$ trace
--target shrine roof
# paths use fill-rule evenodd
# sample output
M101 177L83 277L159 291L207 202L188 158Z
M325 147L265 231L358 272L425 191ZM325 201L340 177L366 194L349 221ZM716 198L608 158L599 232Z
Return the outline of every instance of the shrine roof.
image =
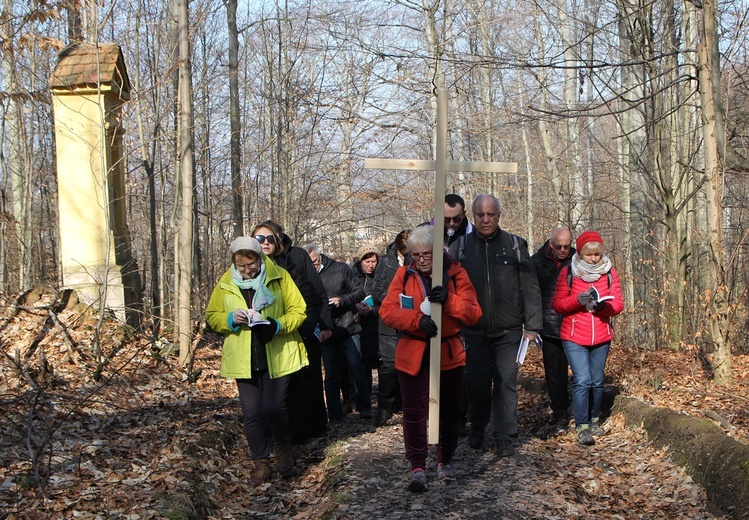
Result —
M62 50L58 56L58 61L49 81L49 88L54 89L74 89L82 87L96 88L101 87L109 87L116 91L124 98L129 98L130 85L121 50L119 45L115 43L99 43L95 44L74 44Z

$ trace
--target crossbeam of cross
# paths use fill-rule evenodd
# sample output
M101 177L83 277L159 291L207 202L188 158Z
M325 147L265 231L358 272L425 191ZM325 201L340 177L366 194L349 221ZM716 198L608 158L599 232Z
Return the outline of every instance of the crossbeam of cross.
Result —
M442 273L443 269L444 202L447 171L456 172L476 172L517 173L517 163L503 162L447 161L447 91L443 88L437 88L437 119L435 160L389 159L366 158L364 164L364 168L371 169L414 170L435 171L434 215L433 273ZM430 368L428 442L436 445L439 440L439 413L441 326L442 311L440 303L431 303L431 316L438 328L438 335L430 340ZM442 284L442 275L432 276L432 287Z

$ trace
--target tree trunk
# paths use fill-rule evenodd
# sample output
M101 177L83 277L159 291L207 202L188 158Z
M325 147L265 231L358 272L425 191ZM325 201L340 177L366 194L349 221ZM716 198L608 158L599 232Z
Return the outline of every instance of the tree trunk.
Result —
M179 250L178 274L178 326L179 362L184 367L192 361L191 304L193 233L193 195L194 161L192 91L190 62L189 17L188 0L177 0L177 10L179 34L178 40L179 44L179 159L181 170L181 215L179 229L179 241L175 248Z
M619 15L619 34L621 61L628 64L621 68L621 92L626 93L621 99L622 111L621 125L623 137L622 150L622 197L625 243L625 288L626 308L631 309L628 313L628 328L633 334L635 341L645 344L653 344L648 328L640 325L649 318L638 313L639 302L648 301L650 273L644 271L651 262L651 248L648 242L648 224L645 188L648 184L642 172L649 171L648 138L646 126L649 121L647 115L651 109L645 96L645 88L647 80L647 69L643 64L647 50L641 48L647 37L642 33L649 31L640 2L617 0Z
M8 144L8 149L3 158L4 178L11 178L12 194L12 203L15 232L15 239L17 264L13 270L19 272L18 289L25 291L31 288L31 277L27 268L30 244L27 240L28 209L27 204L28 199L29 181L26 177L26 170L25 159L28 155L25 150L29 144L23 135L23 117L21 104L15 96L19 90L14 51L9 49L2 53L2 66L7 92L11 94L7 99L7 104L4 112L5 124L7 128L7 139L2 142ZM4 19L0 31L8 42L13 36L15 31L13 25L13 0L3 0L3 13Z
M567 189L566 198L570 203L570 220L578 231L589 226L589 222L583 223L583 219L591 215L583 213L582 208L587 206L587 196L582 175L583 167L580 142L580 134L576 118L570 116L578 109L578 100L577 96L578 88L577 73L579 62L577 58L580 54L578 36L574 28L575 17L570 15L569 10L571 6L564 0L560 0L557 6L560 17L559 24L562 41L564 68L564 106L567 116L564 121L566 135L564 140L568 143L567 178Z
M718 64L713 61L719 57L713 55L714 42L717 37L715 0L704 0L703 5L703 29L702 40L698 49L700 61L700 85L705 165L705 179L709 251L707 275L708 296L706 309L708 318L710 338L714 348L714 381L721 385L731 384L731 347L728 335L731 319L725 276L725 255L722 230L722 200L723 172L719 162L718 139L717 100L714 90L719 83L715 75L719 73Z
M234 237L243 235L243 190L241 174L241 146L240 139L241 129L238 74L239 66L239 47L237 21L236 17L238 0L227 0L227 13L229 42L228 53L229 91L230 105L229 109L230 117L230 160L232 195L232 217L234 224Z
M558 222L562 222L571 227L567 205L569 201L563 198L562 178L559 169L559 161L553 145L549 118L543 115L538 118L538 130L546 175L550 186L550 193L554 217ZM553 113L550 99L549 70L543 67L537 71L541 102L541 112L547 114ZM540 19L543 15L537 7L534 19L534 33L536 41L536 46L539 50L539 61L543 63L547 60L545 53L546 49Z
M154 338L159 337L161 330L161 322L163 315L160 285L160 257L158 243L157 203L156 182L156 173L154 163L154 153L161 129L158 124L153 129L154 134L150 140L151 147L149 151L149 140L146 136L146 130L143 115L143 105L137 102L136 107L138 133L141 149L142 163L148 182L149 245L150 267L151 310L152 318L152 334ZM135 62L140 63L140 19L144 8L143 0L139 0L136 16L135 45ZM134 85L137 92L141 92L141 84L140 67L134 67Z

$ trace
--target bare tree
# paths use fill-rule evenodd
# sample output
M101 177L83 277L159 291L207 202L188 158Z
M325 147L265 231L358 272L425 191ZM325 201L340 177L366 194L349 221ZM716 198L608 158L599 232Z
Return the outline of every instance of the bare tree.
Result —
M243 234L242 192L241 161L241 145L240 141L241 131L240 105L239 98L239 32L237 24L237 0L226 0L228 31L228 45L229 97L230 107L229 112L231 137L230 138L231 185L232 193L232 216L234 223L234 235L239 236Z
M703 20L701 40L698 50L700 68L699 72L703 128L708 237L709 250L707 274L707 309L709 324L710 340L715 347L714 376L715 382L722 385L731 384L731 345L728 333L730 329L731 315L729 297L725 274L725 246L723 240L723 166L720 162L718 128L719 124L718 117L720 98L716 92L716 85L720 85L719 76L719 58L717 42L716 5L714 0L704 0L703 5Z
M181 176L179 235L179 241L175 248L179 253L177 269L178 281L178 319L177 323L180 364L184 366L192 362L192 300L191 296L193 257L193 185L194 173L193 104L190 50L190 32L188 0L177 0L177 7L179 58L179 143L178 150Z

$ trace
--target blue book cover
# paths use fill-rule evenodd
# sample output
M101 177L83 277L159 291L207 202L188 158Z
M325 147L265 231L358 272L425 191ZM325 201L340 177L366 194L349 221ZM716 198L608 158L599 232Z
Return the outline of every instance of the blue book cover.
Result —
M413 303L413 297L409 296L406 295L401 293L399 296L400 300L400 307L403 309L412 309L414 308Z

